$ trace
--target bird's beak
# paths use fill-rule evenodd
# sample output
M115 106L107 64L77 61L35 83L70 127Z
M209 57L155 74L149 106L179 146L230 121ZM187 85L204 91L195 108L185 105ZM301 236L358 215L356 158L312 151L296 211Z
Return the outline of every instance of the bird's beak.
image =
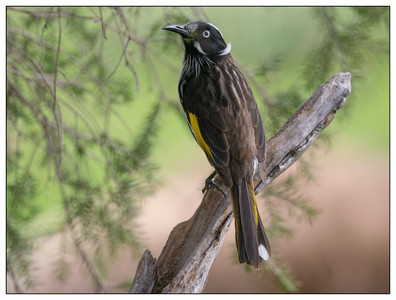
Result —
M191 35L189 31L184 28L184 26L180 25L169 25L162 28L163 30L167 30L178 33L179 34L184 38L191 38Z

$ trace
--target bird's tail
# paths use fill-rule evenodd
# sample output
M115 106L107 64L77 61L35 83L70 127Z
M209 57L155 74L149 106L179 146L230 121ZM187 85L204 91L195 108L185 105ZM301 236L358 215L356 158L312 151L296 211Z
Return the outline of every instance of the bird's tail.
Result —
M262 260L268 260L271 255L270 246L263 227L259 214L255 197L253 180L245 177L238 180L238 182L234 182L231 192L235 223L236 241L240 263L246 263L257 269Z

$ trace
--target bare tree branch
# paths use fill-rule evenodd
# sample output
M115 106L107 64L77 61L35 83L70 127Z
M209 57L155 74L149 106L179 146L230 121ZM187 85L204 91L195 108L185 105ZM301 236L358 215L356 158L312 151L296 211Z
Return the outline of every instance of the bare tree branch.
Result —
M57 82L58 74L59 60L61 44L62 30L61 7L58 7L58 39L56 55L56 59L54 72L53 89L53 103L52 110L57 126L58 149L59 157L54 156L55 159L56 173L58 177L61 176L61 167L63 155L63 124L61 111L58 105L57 92Z
M216 189L211 189L205 194L201 204L191 219L179 224L173 229L163 250L156 263L147 251L140 264L135 278L139 279L139 287L136 279L132 285L131 292L177 293L202 292L206 284L208 272L217 254L232 220L232 211L228 194L226 199ZM322 85L302 104L277 133L267 143L267 179L265 183L259 182L256 188L256 193L260 192L264 186L269 183L294 163L314 141L319 134L333 119L336 112L345 104L345 98L351 91L350 78L350 73L341 73L332 77L329 81ZM149 266L153 273L147 273L142 277L142 270L148 270L145 266ZM141 284L145 279L153 281L151 283Z
M135 293L195 293L202 292L206 284L209 270L218 252L231 223L233 215L228 193L226 199L217 189L209 189L204 196L201 204L190 219L177 225L172 231L157 261L152 257L150 251L146 250L139 264L130 292ZM268 184L294 163L312 143L323 129L329 125L336 113L345 103L345 97L349 95L351 90L351 73L341 73L334 76L324 84L318 87L308 100L304 102L282 127L267 143L267 179L265 183L260 182L256 179L256 193L260 192L264 186ZM225 190L218 177L216 179L218 184Z

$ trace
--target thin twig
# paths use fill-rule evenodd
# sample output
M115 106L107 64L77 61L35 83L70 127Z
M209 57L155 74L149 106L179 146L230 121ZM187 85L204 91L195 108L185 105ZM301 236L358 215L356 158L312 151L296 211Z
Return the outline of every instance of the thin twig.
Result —
M105 40L107 40L106 31L105 25L103 20L102 11L102 7L99 7L100 19L100 21L102 29L102 33Z
M192 9L194 13L197 17L199 20L203 21L210 22L210 18L208 16L203 10L203 9L199 7L194 6L190 9Z
M59 62L60 51L61 45L62 31L62 27L61 22L62 24L61 13L61 7L58 7L58 41L56 54L56 58L54 74L53 89L54 93L53 94L53 103L52 110L57 126L58 145L58 149L59 157L55 160L56 166L56 173L59 179L61 175L61 168L63 153L63 131L62 118L61 113L58 107L59 117L58 119L58 115L57 110L58 105L57 100L57 78ZM55 154L54 158L57 156Z
M125 55L128 45L130 41L130 39L127 39L127 41L123 47L123 51L114 69L110 74L108 77L109 79L114 75L118 68L121 62L123 57L125 57ZM127 62L127 58L125 58L126 60Z
M115 100L113 94L105 88L106 86L103 81L93 74L90 69L77 58L74 56L60 50L60 53L63 57L68 59L80 68L83 73L88 75L95 84L104 94L107 99ZM40 40L30 33L19 29L11 28L6 30L9 31L7 32L20 34L40 44ZM40 72L47 85L47 81L39 65L33 60L29 59L29 60ZM46 48L51 50L56 51L56 47L46 42L42 42L42 46ZM24 55L30 56L11 40L7 40ZM51 94L53 98L53 92L51 88L50 89Z
M129 25L121 8L117 8L115 9L120 18L123 25L124 25L124 29L127 33L127 42L124 41L124 31L120 31L121 25L116 26L117 30L115 31L118 33L120 40L123 45L123 52L117 65L115 70L111 73L110 77L117 69L122 57L124 57L126 66L130 69L133 75L134 75L137 93L139 93L140 87L139 78L135 68L129 59L126 51L128 47L130 40L139 45L142 51L143 57L145 56L144 51L146 43L145 39L141 39L132 34L130 28L129 30ZM117 19L114 14L114 21L117 22Z
M67 194L65 190L65 186L62 184L60 184L59 187L65 212L67 227L68 228L77 251L84 263L87 267L95 282L97 290L97 292L101 292L106 290L105 284L99 272L92 261L90 259L85 250L84 250L74 229L73 220L71 217L70 209L70 205ZM60 178L61 182L64 178Z
M7 10L15 11L16 12L28 14L34 16L38 18L50 18L55 17L51 10L51 12L48 12L40 9L38 10L30 10L22 8L16 7L7 7ZM66 12L62 12L61 17L77 18L95 21L96 23L97 19L92 17L93 16L86 16L73 13Z

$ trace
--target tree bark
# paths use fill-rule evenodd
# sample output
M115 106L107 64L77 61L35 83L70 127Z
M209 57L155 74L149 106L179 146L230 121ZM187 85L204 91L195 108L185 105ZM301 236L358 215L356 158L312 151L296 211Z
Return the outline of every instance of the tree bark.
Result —
M214 188L210 188L204 195L201 204L190 219L177 225L172 231L157 261L152 256L150 251L146 250L138 266L131 288L129 293L198 293L203 291L206 284L209 270L216 257L233 218L232 209L228 190L225 198L223 194ZM338 73L324 84L320 85L311 96L304 102L300 106L282 127L266 144L267 151L266 164L267 176L265 184L255 178L256 194L295 162L313 142L322 130L330 124L338 110L342 107L351 91L351 73ZM216 177L216 183L225 191L220 179Z

